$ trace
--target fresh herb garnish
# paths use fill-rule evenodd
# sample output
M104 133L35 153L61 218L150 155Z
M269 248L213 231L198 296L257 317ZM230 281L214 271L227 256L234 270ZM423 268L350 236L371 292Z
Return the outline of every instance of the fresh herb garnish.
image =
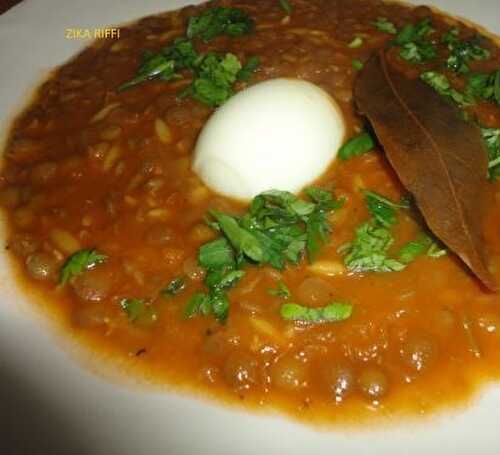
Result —
M270 295L282 298L286 300L287 300L291 298L291 292L284 282L279 282L277 288L275 289L269 289L268 292Z
M476 99L480 99L495 102L500 106L500 69L489 74L479 73L470 75L468 79L467 88L467 94Z
M312 308L293 303L287 303L282 305L280 312L283 319L291 321L296 321L313 323L332 322L344 321L352 315L353 306L348 303L334 302L325 306L321 307Z
M409 264L414 261L419 257L425 254L426 255L433 258L437 258L446 255L447 253L446 249L439 245L439 243L430 236L426 234L422 234L418 239L406 243L399 251L398 256L398 260L404 264Z
M184 277L179 277L175 278L163 289L160 292L161 295L166 298L172 297L180 293L184 290L186 286L185 279Z
M358 59L353 59L351 63L352 63L353 68L358 71L361 71L359 70L363 69L364 65L362 61Z
M61 271L59 280L61 284L65 284L73 277L93 268L97 265L102 263L107 259L106 255L99 253L94 249L84 249L75 253L68 258L62 268Z
M363 38L359 36L356 36L348 45L349 48L355 49L361 47L363 44Z
M421 79L429 85L441 95L450 99L455 102L458 106L462 107L466 107L472 105L473 101L470 96L464 94L459 92L452 87L447 77L440 73L433 71L427 71L420 75Z
M405 60L411 63L416 64L420 64L436 58L437 55L437 51L434 45L430 43L424 42L416 43L418 42L410 42L402 45L402 49L400 52L400 56Z
M239 216L230 215L217 211L209 212L214 221L210 221L210 226L223 236L202 246L199 251L198 263L208 271L205 280L208 292L195 294L188 303L185 314L188 318L198 314L206 315L213 314L221 323L227 318L229 307L227 291L241 279L245 273L240 269L246 265L261 265L268 264L282 271L288 263L297 264L305 254L313 261L322 245L328 241L328 236L331 230L327 215L342 205L342 201L337 200L330 192L317 188L309 188L306 192L309 200L301 199L289 192L273 190L261 194L254 198L247 212Z
M500 128L481 128L482 136L487 146L489 162L488 167L488 175L490 179L500 178Z
M363 132L348 140L339 150L338 155L341 160L347 160L353 157L362 155L373 149L375 147L375 143L371 135L367 132Z
M481 40L482 39L478 36L466 41L460 41L458 37L458 31L452 31L442 36L442 42L448 45L448 49L450 50L450 54L446 61L446 66L448 69L461 74L468 73L470 70L468 63L473 60L484 60L490 58L490 52L479 45Z
M396 215L396 211L401 208L408 209L410 204L405 199L398 203L394 202L387 198L377 193L367 190L363 190L365 200L369 211L377 222L384 227L391 227L397 223Z
M157 79L164 81L168 81L178 79L182 77L180 71L184 69L191 69L195 65L198 55L191 42L183 38L179 38L175 40L173 45L165 47L157 53L147 52L143 54L141 65L137 71L137 75L131 80L121 85L117 91L122 91L130 88L147 81Z
M425 253L431 257L439 257L446 253L429 235L422 235L417 240L409 242L401 248L395 259L389 256L389 250L395 241L391 230L397 223L397 210L402 209L410 209L409 201L403 199L399 202L395 202L375 192L364 190L364 195L367 206L372 218L359 226L356 230L354 240L350 243L340 247L339 252L344 255L344 263L349 270L357 272L390 272L403 270L409 264Z
M245 82L249 81L254 72L259 68L260 64L260 59L255 56L249 58L240 70L237 75L237 80L243 81Z
M279 4L281 8L285 11L287 15L291 15L293 11L293 7L290 2L289 0L279 0Z
M213 52L210 52L199 59L194 71L196 76L192 84L182 92L181 97L190 95L195 99L209 106L214 107L221 105L229 98L233 95L232 85L237 79L239 73L242 68L241 63L235 55L228 53L223 57Z
M156 311L152 306L147 304L144 300L140 299L132 298L126 298L121 300L120 305L126 314L130 322L135 323L142 325L149 325L153 323L158 319L158 315Z
M394 24L383 17L380 17L375 21L371 23L379 30L385 33L392 34L396 34L397 30Z
M424 39L430 34L434 32L430 19L425 19L415 24L409 24L402 28L397 35L394 41L397 44L402 46L403 45L414 42L420 42Z
M221 7L216 7L208 9L199 15L191 17L188 24L187 33L187 37L191 39L195 38L199 38L205 42L209 42L217 36L224 35L235 37L250 33L253 30L254 24L253 20L242 10L237 8Z
M434 31L434 30L429 19L425 19L416 24L408 24L399 32L394 41L394 43L401 46L400 56L407 61L414 64L419 64L436 58L437 54L436 47L431 43L426 41L426 37Z

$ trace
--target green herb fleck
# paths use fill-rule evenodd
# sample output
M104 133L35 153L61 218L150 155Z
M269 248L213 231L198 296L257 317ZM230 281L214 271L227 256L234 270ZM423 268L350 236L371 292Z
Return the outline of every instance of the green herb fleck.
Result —
M368 210L377 222L384 227L391 227L396 224L396 211L401 208L408 209L410 204L405 200L399 203L394 202L387 198L377 193L367 190L363 191Z
M385 33L392 34L396 34L397 30L394 24L383 17L380 17L375 21L371 23L379 30Z
M291 292L284 282L279 282L277 288L278 289L269 289L268 292L270 295L282 298L286 300L290 299L291 297Z
M285 11L287 15L291 15L293 11L293 8L289 0L279 0L279 4L281 8Z
M311 323L338 322L343 321L351 317L353 309L352 305L348 303L334 302L322 307L311 308L293 303L286 303L282 305L280 312L283 319L290 321L297 321Z
M356 36L348 45L349 48L354 49L361 47L363 44L363 38L359 36Z
M481 73L469 75L466 93L474 98L494 102L500 106L500 69L488 74Z
M120 305L126 314L130 322L135 323L142 325L149 325L157 321L158 315L156 311L152 306L147 304L144 300L140 299L132 298L126 298L121 300Z
M446 67L455 72L463 74L471 71L467 63L473 60L484 60L490 58L490 52L479 45L481 39L478 35L467 41L460 41L457 35L453 34L448 35L444 35L442 39L449 46L450 54L446 62Z
M473 104L473 101L470 96L461 93L454 89L451 85L447 77L440 73L432 71L428 71L421 74L421 79L429 85L441 95L450 99L456 103L459 106L463 108L469 106Z
M347 160L353 157L362 155L370 151L375 147L375 143L371 135L367 132L363 132L348 140L340 149L338 153L340 160Z
M500 178L500 128L481 128L482 136L486 144L487 148L489 161L488 168L488 175L490 179L496 179Z
M259 68L260 64L260 59L254 55L253 57L249 58L238 73L237 75L237 79L246 82L250 80L254 72Z
M164 81L168 81L182 78L180 72L181 70L193 67L198 56L191 42L183 38L179 38L175 40L173 45L164 48L158 53L145 52L136 75L133 79L121 85L118 89L119 92L130 88L147 81L157 79Z
M107 259L106 255L99 253L94 249L84 249L75 253L68 258L62 268L61 271L59 280L61 284L65 284L72 278L84 272L93 268L97 265L102 263Z
M353 59L352 61L352 65L355 70L359 71L363 69L364 65L364 64L361 60L357 59Z
M179 277L175 278L163 289L160 292L161 295L166 298L172 297L180 293L184 290L186 286L185 279L184 277Z
M201 39L205 42L209 42L217 36L224 35L235 37L250 33L254 27L254 21L242 10L237 8L221 7L214 7L206 10L198 16L191 17L188 24L187 33L187 37L191 39L196 37Z

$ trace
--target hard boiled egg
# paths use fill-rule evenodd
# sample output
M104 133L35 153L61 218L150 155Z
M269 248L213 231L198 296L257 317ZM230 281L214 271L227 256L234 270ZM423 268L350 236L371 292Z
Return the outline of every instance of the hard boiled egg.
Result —
M345 128L342 112L337 104L323 89L306 81L280 78L259 83L235 95L212 115L204 127L196 144L193 169L209 188L220 194L240 200L249 200L261 192L272 189L285 190L296 193L319 177L335 158L344 138Z

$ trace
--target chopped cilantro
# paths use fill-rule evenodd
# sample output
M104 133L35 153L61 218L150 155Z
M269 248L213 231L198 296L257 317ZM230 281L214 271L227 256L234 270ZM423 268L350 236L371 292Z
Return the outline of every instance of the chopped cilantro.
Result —
M190 18L187 29L187 37L190 39L197 37L201 39L205 42L209 42L217 36L224 35L235 37L250 33L253 30L254 24L253 20L242 10L237 8L221 7L214 7L206 10L199 15Z
M390 230L386 227L382 226L373 219L364 223L356 229L355 236L353 242L342 246L339 250L344 256L344 262L348 269L355 272L383 272L400 271L405 268L405 264L397 260L388 257L388 251L394 240Z
M326 243L331 229L327 217L328 213L340 207L342 203L329 192L318 188L309 188L306 192L309 200L301 199L289 192L273 190L261 194L254 198L248 211L240 216L229 215L218 211L211 211L210 215L216 220L209 225L223 236L202 246L199 251L198 263L208 271L205 280L208 292L195 294L188 303L185 313L188 318L198 314L206 315L213 314L221 323L227 318L229 307L227 292L243 277L244 273L241 268L247 264L261 265L268 264L278 269L284 269L287 263L297 264L306 253L311 261L315 258L322 244Z
M142 62L137 71L137 75L131 80L121 85L117 91L122 91L147 81L157 79L168 81L181 78L179 71L188 68L192 68L197 58L197 54L191 42L183 38L179 38L175 40L173 45L164 48L158 53L144 52Z
M375 143L371 135L367 132L363 132L348 140L339 150L338 155L341 160L347 160L353 157L362 155L373 149L375 147Z
M135 323L142 325L149 325L153 323L158 319L158 315L156 311L152 306L147 304L144 300L140 299L132 298L125 298L121 300L120 305L126 314L130 322Z
M477 36L467 41L460 41L458 37L458 32L450 32L442 36L442 41L447 44L450 51L450 55L446 61L446 67L455 72L464 74L469 72L470 70L468 63L473 60L484 60L490 58L490 52L479 45L481 40L479 36Z
M425 40L427 36L433 32L434 30L429 19L425 19L416 24L408 24L399 32L394 41L394 43L401 46L400 56L411 63L418 64L434 59L437 55L436 47L431 43Z
M279 0L279 4L280 6L287 15L288 15L292 14L293 10L293 6L291 4L289 0Z
M379 30L385 33L392 34L396 34L397 30L394 24L383 17L380 17L375 21L371 23Z
M409 201L403 199L398 203L371 191L364 191L365 199L367 206L372 218L359 226L356 230L354 240L350 243L340 247L339 252L344 255L344 262L349 270L357 272L385 272L400 271L420 256L426 253L431 257L439 257L447 252L438 246L436 241L427 235L422 235L416 240L409 242L402 247L395 258L389 257L389 250L395 241L390 229L397 224L397 209L410 209Z
M404 200L399 203L394 202L387 198L369 190L363 190L365 200L369 211L376 221L381 225L388 228L396 224L396 210L401 208L408 209L409 205L407 201Z
M245 82L249 81L254 72L259 68L260 64L260 60L258 57L254 56L250 58L249 58L240 70L237 75L237 79Z
M473 101L470 96L459 92L452 87L447 77L440 73L433 71L427 71L420 75L421 79L429 85L441 95L450 99L455 102L458 106L462 107L466 107L472 105Z
M363 44L363 38L359 36L356 36L348 45L348 47L353 49L361 47Z
M93 268L107 259L106 255L99 253L94 249L84 249L75 253L68 258L62 268L61 271L59 280L61 284L65 284L73 277Z
M364 65L362 61L358 59L353 59L352 61L352 65L355 70L360 71L362 68L363 70Z
M414 42L410 42L403 45L401 50L400 55L403 59L411 63L418 64L423 63L436 58L437 54L436 48L433 44L424 42L418 43Z
M186 285L184 277L178 277L176 278L175 278L163 289L160 292L161 295L166 298L174 296L180 293L185 289Z
M278 285L277 289L269 289L268 292L270 295L282 298L286 300L287 300L291 298L291 292L284 282L279 282Z
M282 305L280 312L283 319L291 321L296 321L313 323L334 322L344 321L352 315L352 305L348 303L334 302L322 307L312 308L293 303L286 303Z
M430 19L425 19L416 24L409 24L402 28L397 35L394 41L396 44L401 45L407 44L413 42L418 42L424 39L430 34L434 32Z
M480 99L495 102L500 106L500 69L488 74L481 73L469 75L466 93L476 99Z
M488 175L490 179L500 178L500 128L481 128L482 135L487 147L488 153L489 162L488 167Z

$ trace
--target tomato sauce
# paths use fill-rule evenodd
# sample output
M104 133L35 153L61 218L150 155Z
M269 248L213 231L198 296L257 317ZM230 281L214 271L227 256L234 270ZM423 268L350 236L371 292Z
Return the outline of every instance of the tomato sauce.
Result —
M191 83L189 74L176 81L149 81L119 93L116 88L134 76L143 50L157 51L185 33L187 22L213 4L191 7L142 19L121 29L119 39L99 40L56 71L39 89L32 104L15 120L4 155L4 164L0 180L0 203L5 209L9 229L7 249L21 269L20 280L41 293L47 313L56 317L66 332L93 349L127 361L158 383L192 390L228 403L242 403L254 409L277 409L306 422L346 424L382 416L404 414L412 417L466 402L482 383L500 377L500 297L486 290L451 252L441 258L420 257L400 272L353 273L346 269L339 247L353 240L355 229L370 217L361 189L369 189L397 201L406 193L379 148L349 160L335 162L316 184L346 199L343 207L330 215L333 230L315 263L304 260L281 271L268 267L245 267L245 276L229 293L230 306L228 319L223 325L210 316L184 317L185 308L192 294L204 289L205 270L197 262L198 248L220 235L204 222L209 209L241 214L247 207L212 193L190 169L195 140L213 109L189 97L179 99L177 93ZM248 83L238 82L235 90L271 78L290 77L308 80L325 89L342 106L349 137L362 130L365 120L356 114L351 92L357 71L351 61L363 61L394 37L372 25L383 16L398 28L429 17L439 37L456 24L464 37L473 34L473 29L423 7L414 8L368 0L294 1L290 16L273 0L214 2L244 10L256 21L253 32L236 37L220 36L207 43L196 41L198 51L230 52L242 59L258 55L261 64ZM279 312L284 299L270 293L282 283L288 288L294 301L315 308L334 300L349 301L354 314L346 321L308 325L283 320ZM493 273L500 278L499 185L494 180L491 184L492 199L485 231ZM106 255L106 260L61 285L59 274L68 257L81 249L95 249ZM422 222L412 211L401 211L395 229L393 251L422 232ZM132 321L121 304L124 298L141 300L155 311L155 317L145 322ZM499 106L484 101L469 109L490 128L500 128ZM491 58L471 62L474 71L485 72L499 68L499 51L492 42L487 43ZM391 50L390 57L409 76L432 66L411 66ZM185 286L177 295L164 297L161 291L178 276L184 278ZM448 74L455 87L464 86L460 76ZM348 47L355 36L363 37L362 47Z

